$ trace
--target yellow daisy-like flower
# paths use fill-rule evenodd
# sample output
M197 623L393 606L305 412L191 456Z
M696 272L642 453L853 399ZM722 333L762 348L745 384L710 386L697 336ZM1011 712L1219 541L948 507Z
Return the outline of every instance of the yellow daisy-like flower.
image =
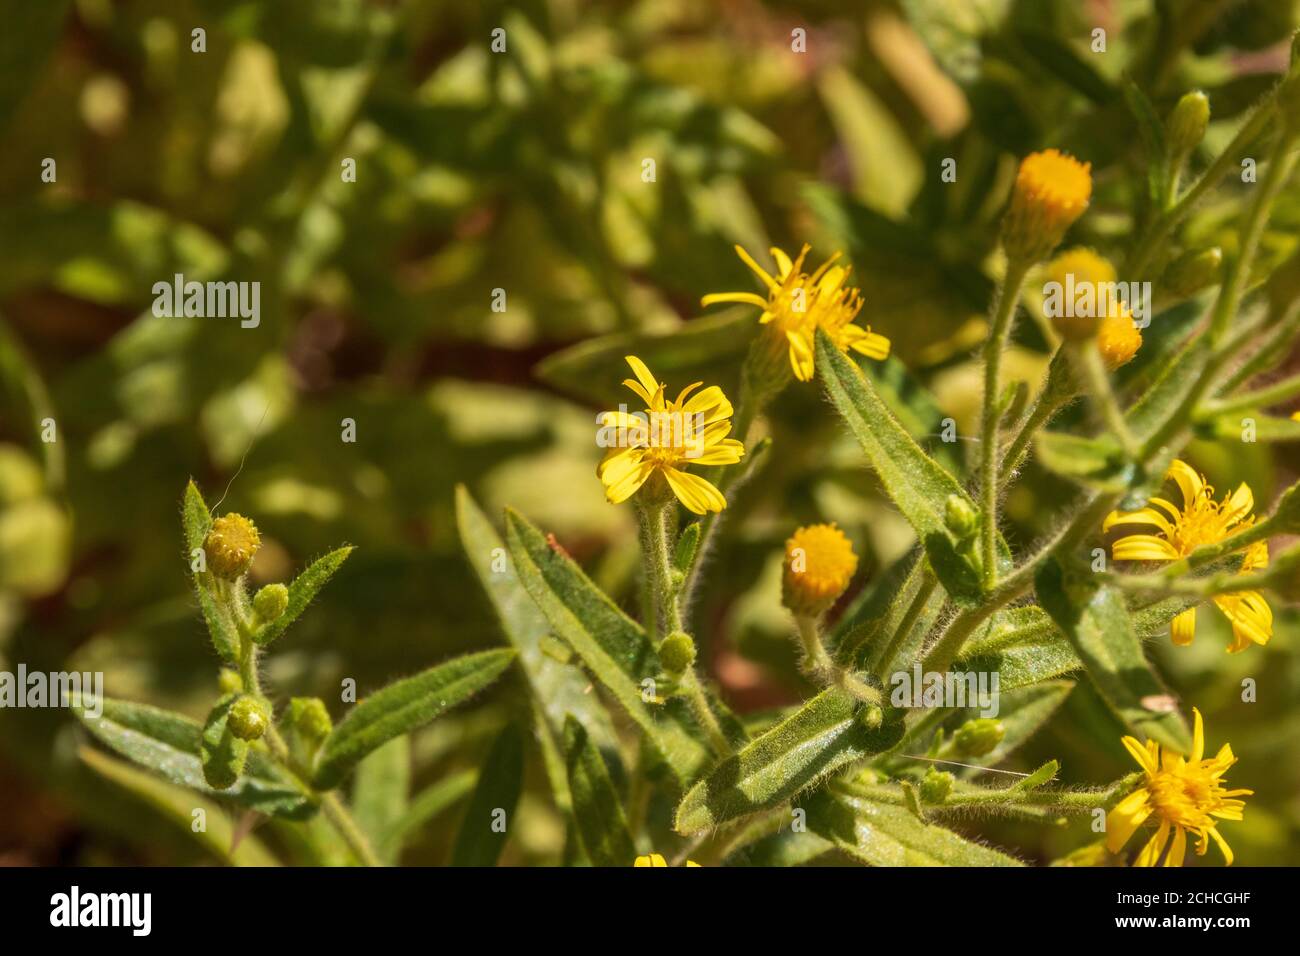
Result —
M1062 240L1066 232L1088 207L1091 196L1092 183L1089 165L1055 149L1031 153L1021 163L1003 229L1003 243L1009 257L1016 262L1033 263L1045 258Z
M668 864L663 856L653 852L652 854L639 856L635 859L633 867L662 867L667 868ZM687 860L685 866L688 867L700 867L699 863Z
M1214 501L1214 490L1195 469L1178 459L1171 464L1167 476L1178 484L1184 501L1182 509L1160 496L1151 498L1149 506L1134 512L1112 512L1104 522L1103 531L1119 526L1145 526L1157 529L1160 534L1140 533L1126 535L1115 542L1112 553L1116 560L1170 561L1185 557L1201 546L1218 542L1253 525L1253 493L1244 482L1235 492L1218 502ZM1212 600L1232 623L1234 639L1228 648L1229 653L1239 652L1254 644L1265 645L1272 636L1272 611L1264 597L1257 591L1243 591L1215 596ZM1197 611L1194 606L1176 616L1171 625L1171 638L1176 645L1185 646L1193 641ZM1267 567L1269 558L1267 542L1259 541L1246 547L1241 571L1245 573Z
M671 402L665 398L665 385L657 380L639 357L625 356L636 377L623 383L646 403L644 415L622 411L603 413L600 422L603 428L614 430L623 437L618 447L611 447L596 472L605 487L607 500L617 504L627 499L656 474L662 477L682 504L694 513L719 512L726 507L725 497L712 483L683 469L689 465L714 466L735 464L745 453L742 442L729 437L733 407L720 388L714 385L692 395L702 382L689 385Z
M1140 329L1135 325L1131 313L1124 306L1118 305L1102 322L1097 334L1097 345L1107 368L1112 372L1133 359L1142 344L1143 340Z
M1158 823L1157 831L1148 841L1134 862L1134 866L1155 866L1167 845L1169 849L1164 861L1164 866L1181 866L1184 860L1189 830L1198 837L1196 854L1205 855L1211 836L1218 845L1228 866L1233 863L1233 852L1216 828L1219 820L1241 821L1244 801L1235 798L1254 794L1250 789L1226 790L1222 776L1236 761L1230 745L1226 743L1213 759L1204 759L1204 737L1202 715L1194 708L1193 746L1190 758L1162 749L1151 740L1144 745L1131 736L1124 737L1122 743L1143 770L1145 777L1143 784L1122 800L1107 816L1106 847L1112 853L1119 852L1139 827L1149 820Z
M857 567L858 560L848 539L834 523L800 527L787 542L783 572L783 604L794 613L814 616L827 610L845 591Z
M702 298L703 307L718 303L746 303L763 309L759 322L767 325L780 344L788 347L790 364L797 379L805 382L813 379L815 332L820 327L841 351L852 349L877 360L888 358L891 344L887 338L853 323L863 304L858 289L845 285L851 269L836 264L838 251L810 275L802 270L810 247L805 244L794 261L778 247L769 250L778 267L776 276L769 274L740 246L735 247L737 254L766 287L767 296L744 292L710 294Z

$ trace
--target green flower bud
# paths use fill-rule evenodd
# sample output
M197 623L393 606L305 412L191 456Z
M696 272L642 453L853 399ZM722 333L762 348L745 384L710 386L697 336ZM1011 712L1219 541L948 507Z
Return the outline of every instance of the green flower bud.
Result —
M696 657L696 648L694 642L690 636L682 632L674 632L664 639L659 648L658 652L660 661L666 672L672 675L682 674L692 665Z
M204 543L208 569L219 577L234 581L246 572L260 546L260 534L252 521L242 515L231 513L217 518L212 524Z
M978 522L978 516L974 508L963 496L956 494L948 495L945 504L945 525L958 541L964 541L976 534Z
M234 736L242 740L249 741L261 738L270 724L270 708L265 702L258 698L248 695L242 695L231 705L227 720L227 725Z
M880 706L874 704L870 704L860 709L857 715L857 719L862 726L869 730L873 731L878 729L882 726L884 718L884 712Z
M1207 129L1210 117L1210 104L1205 94L1199 91L1194 91L1186 94L1180 99L1168 118L1166 124L1166 136L1171 156L1178 160L1184 158L1201 143Z
M218 678L218 685L222 696L234 693L239 693L243 691L243 685L241 677L234 669L224 668L220 672Z
M969 757L982 757L993 751L1005 736L1005 728L1001 721L989 718L980 718L965 722L954 734L953 742L959 754Z
M283 615L287 607L288 601L288 588L282 583L271 583L258 590L253 600L253 606L258 615L263 622L271 622Z
M292 698L290 702L290 722L297 732L305 739L312 742L323 741L333 729L332 721L324 703L318 698Z
M925 803L942 804L951 791L954 783L954 775L931 768L920 783L920 796Z
M1188 297L1220 281L1223 259L1222 250L1218 247L1212 247L1207 249L1190 251L1182 255L1168 266L1163 277L1163 285L1173 295L1179 297Z

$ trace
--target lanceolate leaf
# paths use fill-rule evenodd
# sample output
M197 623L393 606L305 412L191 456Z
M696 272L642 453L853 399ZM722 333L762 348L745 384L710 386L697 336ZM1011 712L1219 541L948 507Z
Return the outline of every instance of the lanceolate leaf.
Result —
M411 771L410 736L403 735L395 738L373 752L360 762L354 781L351 806L358 824L369 837L376 853L386 865L396 864L400 844L391 839L392 825L406 813Z
M1019 861L995 849L970 841L941 826L924 823L905 807L875 802L860 796L837 792L833 787L817 791L803 801L809 828L857 861L873 866L1020 866Z
M1083 576L1069 577L1058 562L1051 561L1037 574L1036 587L1039 600L1070 641L1101 695L1122 720L1141 737L1148 737L1179 752L1187 753L1191 742L1187 726L1177 711L1165 709L1168 692L1143 657L1140 639L1135 632L1121 595L1112 589L1087 580Z
M494 742L484 762L453 849L452 864L456 866L495 866L514 824L515 810L522 790L524 766L523 736L513 724L506 727Z
M389 685L359 702L336 727L322 745L313 779L319 789L335 788L363 757L392 738L418 728L471 697L494 681L516 656L512 649L498 649L460 657Z
M629 866L637 854L631 839L625 815L606 766L581 724L572 718L567 718L564 731L564 750L573 805L573 817L582 847L592 864L598 866Z
M1056 432L1041 432L1035 442L1036 458L1039 463L1052 472L1103 490L1124 491L1129 487L1131 466L1126 462L1117 442L1109 436L1088 438Z
M230 789L215 791L206 783L199 755L202 725L184 716L149 706L105 698L101 717L95 719L79 709L75 712L88 731L111 749L177 784L232 800L264 813L304 820L318 810L310 795L267 756L257 749L250 750L243 774Z
M935 572L955 601L974 602L981 598L977 572L957 552L954 540L946 529L944 517L948 498L955 496L962 499L974 510L975 506L955 478L923 451L889 410L866 375L819 330L817 337L817 370L830 399L859 442L889 496L912 525L925 548ZM1009 565L1010 557L1003 543L1000 549L1002 559Z
M197 599L214 648L223 660L233 663L238 659L239 637L236 625L223 603L214 596L212 589L215 583L208 572L195 572L192 576ZM194 549L202 548L212 521L209 510L193 480L187 484L182 505L182 519L186 548L185 560L190 563Z
M1165 366L1164 371L1141 397L1126 413L1125 417L1136 438L1143 440L1154 435L1190 392L1210 355L1209 339L1204 336L1197 336Z
M1068 640L1046 612L1034 605L997 614L965 647L956 665L956 669L969 672L998 672L1001 692L1009 691L1063 675L1082 668L1082 663Z
M196 484L192 480L187 484L182 505L182 522L186 541L187 553L202 546L212 522L210 512Z
M406 811L400 818L392 821L380 843L401 848L409 836L427 822L458 802L472 792L476 784L478 771L474 769L467 769L447 777L441 777L412 798Z
M346 546L330 552L315 561L296 577L289 587L288 603L285 611L278 618L263 625L253 633L253 640L260 645L268 644L277 638L302 614L318 592L349 556L353 548Z
M676 810L675 828L682 834L694 834L727 821L777 805L819 781L846 763L885 751L903 737L902 712L886 707L884 723L873 731L858 719L859 703L839 689L827 689L793 715L747 745L739 753L722 762L688 792Z
M691 780L709 758L708 749L696 730L684 706L674 699L666 705L649 705L642 698L642 681L658 677L658 658L644 630L619 610L568 557L552 547L538 530L517 513L507 510L507 537L511 559L521 581L556 633L581 659L587 668L622 706L684 785Z
M521 582L515 562L508 559L503 541L463 486L458 486L456 493L456 511L461 543L467 557L496 612L505 637L518 652L521 668L539 708L545 716L545 729L558 749L566 713L572 713L588 728L597 746L603 749L617 747L610 719L598 696L589 692L591 683L576 662L562 663L541 651L542 642L551 632L551 627Z

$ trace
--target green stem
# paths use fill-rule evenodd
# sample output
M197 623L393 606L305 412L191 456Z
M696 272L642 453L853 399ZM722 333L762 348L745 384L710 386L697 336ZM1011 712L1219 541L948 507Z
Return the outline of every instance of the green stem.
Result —
M838 687L864 703L879 705L883 699L880 691L855 676L851 670L838 666L827 651L820 637L818 619L804 614L794 614L797 628L805 654L805 672L821 685Z
M732 748L716 716L713 712L698 676L693 668L689 668L681 675L680 688L685 691L688 702L696 718L708 737L711 746L717 756L724 758L732 754Z
M915 626L937 584L937 579L932 571L927 570L917 591L898 626L881 656L875 672L876 676L883 682L894 666L901 647Z
M1267 408L1281 403L1300 395L1300 375L1293 375L1270 385L1241 395L1208 403L1197 411L1196 417L1201 421L1246 410Z
M340 835L362 864L369 867L379 867L383 865L372 849L367 838L336 794L331 792L321 795L321 808L326 818Z
M1001 458L999 469L1000 480L1004 487L1021 467L1027 454L1030 441L1052 418L1074 398L1069 367L1062 349L1058 349L1053 355L1049 365L1046 380L1028 413L1022 420L1015 434Z
M1109 375L1095 339L1070 348L1089 391L1092 402L1100 413L1107 428L1115 435L1128 458L1133 461L1141 454L1140 446L1129 428L1112 387Z
M980 441L981 545L983 583L986 590L992 590L997 581L997 524L999 441L1001 383L1000 376L1002 357L1008 342L1013 318L1020 291L1030 266L1028 262L1010 262L995 298L989 335L984 350L984 387Z

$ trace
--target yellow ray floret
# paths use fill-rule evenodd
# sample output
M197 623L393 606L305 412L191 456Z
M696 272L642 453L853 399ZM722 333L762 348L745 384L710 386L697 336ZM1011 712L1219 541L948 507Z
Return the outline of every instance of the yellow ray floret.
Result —
M836 253L810 275L802 270L810 247L805 244L794 261L778 247L769 250L778 267L775 275L770 274L742 247L736 246L737 254L763 284L766 296L744 292L710 294L702 297L704 307L718 303L741 303L753 305L763 310L759 320L788 347L790 363L796 379L810 382L814 373L814 346L816 329L822 328L841 351L852 349L877 360L883 360L889 356L890 343L887 338L853 323L862 306L859 290L846 284L851 269L836 264L841 253Z
M1228 866L1233 863L1233 852L1216 828L1220 820L1241 821L1244 804L1238 797L1251 795L1253 791L1246 789L1227 790L1221 777L1236 761L1230 745L1225 744L1213 759L1204 759L1204 736L1202 715L1194 708L1194 728L1192 752L1188 758L1172 752L1151 741L1144 745L1129 735L1121 741L1145 773L1143 783L1111 810L1106 821L1106 847L1112 853L1119 852L1142 824L1155 824L1156 832L1145 844L1134 862L1135 866L1155 866L1166 848L1164 866L1181 866L1184 860L1189 831L1197 837L1196 854L1205 855L1210 837L1217 843Z
M651 854L639 856L635 859L633 866L638 867L667 868L668 864L664 857L656 852ZM699 867L699 864L689 860L686 860L685 867Z
M1111 512L1102 528L1140 526L1157 532L1127 534L1114 542L1113 555L1116 560L1169 561L1185 557L1201 546L1217 543L1253 525L1253 495L1246 483L1221 501L1214 501L1214 489L1188 464L1176 459L1166 475L1178 484L1183 501L1182 508L1161 497L1151 497L1149 506L1134 512ZM1232 623L1233 640L1227 650L1234 654L1254 644L1265 645L1272 636L1273 624L1271 608L1259 591L1243 591L1215 596L1212 600ZM1190 644L1195 634L1196 607L1181 612L1171 623L1171 639L1179 646ZM1242 574L1268 567L1269 555L1266 541L1259 541L1245 547Z
M620 441L606 453L597 470L611 504L625 501L654 476L659 474L682 504L697 515L724 510L726 499L712 483L685 470L688 465L719 466L737 463L745 453L742 442L729 437L733 407L720 388L713 386L695 392L704 383L698 382L684 388L673 402L666 399L664 386L637 356L625 357L636 378L623 381L645 404L644 413L608 412L601 416L600 425L620 435Z

